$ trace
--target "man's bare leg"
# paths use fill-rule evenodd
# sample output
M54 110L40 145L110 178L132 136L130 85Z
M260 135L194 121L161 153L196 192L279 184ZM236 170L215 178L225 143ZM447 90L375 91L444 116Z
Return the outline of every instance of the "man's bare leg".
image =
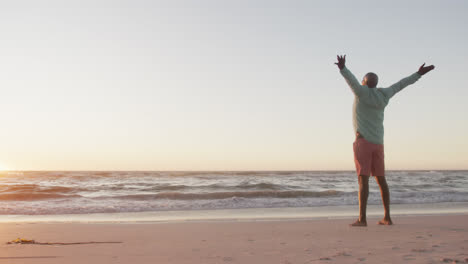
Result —
M369 176L360 175L358 176L359 188L359 208L360 214L359 219L354 223L350 225L352 226L367 226L366 212L368 196L369 194Z
M389 189L386 180L385 176L376 176L375 178L380 188L383 204L385 212L384 214L384 218L380 221L379 220L378 224L383 225L391 225L393 224L390 216L390 198Z

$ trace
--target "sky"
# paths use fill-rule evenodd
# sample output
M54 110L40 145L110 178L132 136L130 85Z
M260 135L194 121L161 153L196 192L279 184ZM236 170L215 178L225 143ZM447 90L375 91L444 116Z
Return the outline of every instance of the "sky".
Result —
M353 95L334 64L337 54L347 54L347 66L359 80L369 71L379 74L379 87L386 87L417 71L421 63L434 64L436 69L392 98L385 112L385 155L387 169L468 169L468 98L466 69L468 40L468 2L463 0L435 1L281 1L267 0L211 1L199 0L143 1L139 0L87 1L18 1L0 2L0 169L17 170L354 170L352 114Z

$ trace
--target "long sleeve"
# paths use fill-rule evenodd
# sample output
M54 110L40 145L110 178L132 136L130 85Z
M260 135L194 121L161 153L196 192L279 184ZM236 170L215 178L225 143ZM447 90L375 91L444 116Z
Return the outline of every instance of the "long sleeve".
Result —
M352 90L355 95L359 96L362 92L363 88L362 86L353 74L348 68L344 67L344 68L340 70L340 72Z
M419 73L415 73L403 79L387 88L382 88L381 90L387 97L389 99L395 95L397 93L406 87L414 83L422 77Z

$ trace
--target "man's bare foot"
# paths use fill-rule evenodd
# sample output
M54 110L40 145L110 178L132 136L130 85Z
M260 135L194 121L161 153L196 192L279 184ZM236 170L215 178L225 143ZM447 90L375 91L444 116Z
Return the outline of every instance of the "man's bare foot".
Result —
M363 227L367 226L367 222L366 221L362 221L358 220L357 221L349 225L352 226Z
M380 225L393 225L393 223L391 219L389 218L387 219L385 218L381 220L377 223Z

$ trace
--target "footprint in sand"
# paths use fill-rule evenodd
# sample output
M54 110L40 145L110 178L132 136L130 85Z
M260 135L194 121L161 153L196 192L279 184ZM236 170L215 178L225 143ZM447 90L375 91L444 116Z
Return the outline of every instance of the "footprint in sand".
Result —
M351 254L346 252L338 252L338 253L333 256L351 256Z
M402 259L407 260L415 260L414 255L406 255L402 257L404 258Z
M235 260L231 257L225 257L224 256L223 261L228 262Z
M358 258L357 260L361 261L365 261L367 259L365 258Z
M459 263L460 261L455 259L447 258L444 258L440 259L441 262L446 263Z
M434 250L430 249L426 249L422 248L423 249L413 249L410 251L415 252L424 253L428 252L432 252Z

